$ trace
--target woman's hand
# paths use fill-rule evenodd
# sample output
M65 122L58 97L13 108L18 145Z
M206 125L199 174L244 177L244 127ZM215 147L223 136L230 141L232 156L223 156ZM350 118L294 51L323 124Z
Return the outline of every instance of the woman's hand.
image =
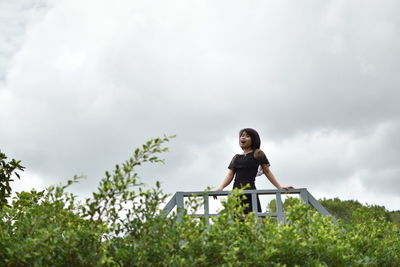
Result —
M292 186L287 186L279 188L279 190L283 190L296 189Z
M231 169L229 169L225 178L221 186L216 189L215 191L223 191L224 188L229 185L234 177L235 172ZM217 199L217 196L213 196L214 199Z
M220 187L215 190L216 191L223 191L223 188ZM217 197L215 194L213 197L216 201Z

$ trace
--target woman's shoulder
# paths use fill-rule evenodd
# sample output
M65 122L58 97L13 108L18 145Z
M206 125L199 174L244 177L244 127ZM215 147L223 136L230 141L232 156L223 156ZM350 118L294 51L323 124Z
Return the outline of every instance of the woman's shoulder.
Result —
M259 149L255 150L254 154L254 158L261 164L259 165L266 164L269 166L270 166L270 163L268 159L263 151Z
M260 149L257 149L255 150L254 151L254 158L259 159L263 159L261 158L265 157L265 153Z
M232 161L233 160L240 156L242 154L236 154L232 157Z

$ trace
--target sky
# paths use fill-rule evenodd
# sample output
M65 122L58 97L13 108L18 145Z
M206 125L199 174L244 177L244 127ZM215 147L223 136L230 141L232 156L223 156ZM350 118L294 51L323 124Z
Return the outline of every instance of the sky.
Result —
M159 180L165 192L198 191L219 186L226 174L228 164L234 155L241 152L238 142L238 130L247 127L255 128L261 136L261 147L271 163L271 170L281 185L305 188L317 198L355 199L363 203L383 205L390 210L400 210L400 101L400 15L400 1L345 0L325 1L209 1L205 0L157 1L0 0L0 149L10 157L21 160L26 170L13 185L15 191L37 189L65 181L75 175L85 175L86 179L70 189L79 196L87 196L94 190L106 171L129 158L135 148L151 138L167 135L178 135L167 145L171 151L163 155L166 164L151 164L137 169L143 182L151 186ZM264 175L256 179L257 189L274 189Z

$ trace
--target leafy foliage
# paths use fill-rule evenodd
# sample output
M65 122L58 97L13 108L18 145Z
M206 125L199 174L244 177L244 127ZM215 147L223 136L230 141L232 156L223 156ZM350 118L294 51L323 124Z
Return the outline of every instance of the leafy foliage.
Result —
M293 198L286 208L287 224L279 224L270 219L258 219L251 213L245 216L241 205L242 191L236 189L223 204L223 208L209 226L204 220L191 216L185 211L179 223L176 212L169 216L164 216L160 211L167 197L162 191L158 182L153 189L147 189L139 182L135 167L146 162L161 162L155 155L167 150L161 146L171 138L151 139L140 149L135 150L134 154L128 161L116 166L113 172L107 173L100 183L97 191L89 198L81 202L72 194L67 192L68 186L80 180L76 176L65 185L52 186L43 191L19 192L10 206L6 206L0 212L0 266L399 266L400 262L399 228L380 214L372 214L366 209L359 209L350 215L350 223L339 221L339 227L334 225L330 217L324 217L300 201ZM201 207L202 203L193 198L187 200L186 206L195 211Z
M400 225L400 210L396 210L398 211L391 211L390 214L391 221L392 221L398 225L399 227Z
M10 196L11 192L10 182L13 181L12 177L14 174L17 178L21 178L20 177L17 171L23 171L25 167L21 166L20 163L22 161L18 161L14 159L10 161L5 161L7 160L7 156L3 153L0 150L0 209L2 209L6 204L7 206L7 200Z
M396 219L396 213L399 217L400 211L396 211L390 212L385 209L385 207L376 205L363 205L359 202L354 200L347 200L343 201L338 198L332 199L323 199L319 201L332 215L338 218L347 223L351 223L357 221L359 217L355 216L356 214L360 213L360 210L364 210L370 217L377 219L382 218L386 221L390 221L396 223L400 226L400 221Z
M331 199L320 199L319 202L327 209L330 214L346 223L351 223L358 220L359 217L355 216L362 210L370 217L372 217L376 219L380 218L384 218L385 221L392 222L400 226L400 211L388 211L385 207L376 205L364 205L359 202L355 200L341 200L338 198ZM288 209L296 202L296 198L287 198L283 203L284 209ZM274 199L268 203L268 210L272 212L276 212L276 200Z

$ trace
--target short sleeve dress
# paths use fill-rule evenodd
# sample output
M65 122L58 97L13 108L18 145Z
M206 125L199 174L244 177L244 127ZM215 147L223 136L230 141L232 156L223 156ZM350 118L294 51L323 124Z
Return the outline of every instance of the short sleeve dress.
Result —
M235 175L234 181L233 188L241 188L246 185L250 186L246 189L256 189L255 184L255 180L257 173L259 165L266 164L270 166L269 161L265 155L259 160L254 157L254 151L247 154L238 154L234 156L229 165L228 168L234 171ZM246 214L252 211L252 206L251 195L245 195L246 199L241 203L249 205L243 210ZM260 201L257 195L258 212L261 212L261 208Z

